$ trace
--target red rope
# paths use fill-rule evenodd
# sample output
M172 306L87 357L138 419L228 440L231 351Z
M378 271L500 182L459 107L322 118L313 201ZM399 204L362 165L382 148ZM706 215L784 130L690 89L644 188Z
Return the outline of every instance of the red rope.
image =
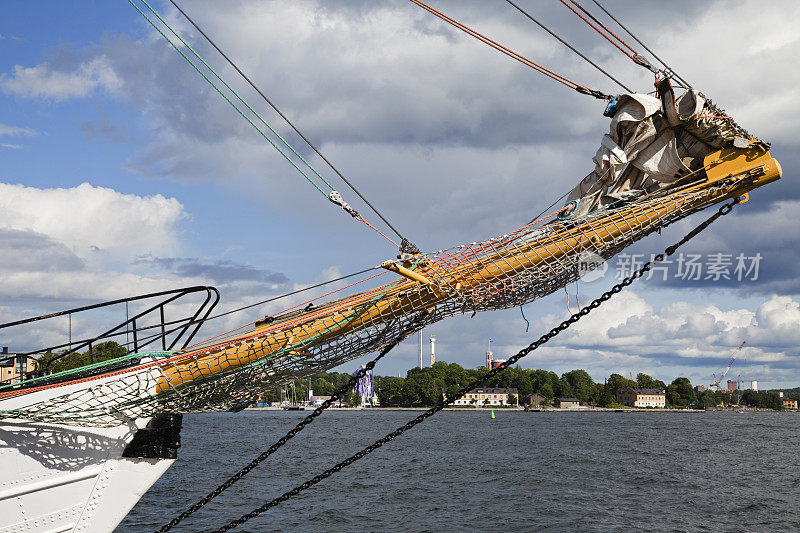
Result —
M608 33L617 39L621 43L627 47L635 55L633 55L621 47L596 26L572 7L564 0L559 1L568 8L580 18L598 32L602 36L632 60L638 63L634 56L639 54L626 43L616 35L587 11L575 0L568 0L578 8L605 29Z
M573 89L582 88L588 91L587 88L536 63L470 28L453 19L431 7L419 0L409 0L413 3L439 18L497 50L551 78L552 79Z
M718 118L732 120L732 117L724 115L700 115L696 117L693 119L698 120L706 118Z
M381 231L370 223L359 214L357 218L368 226L374 230L398 248L400 248L400 246L394 241Z

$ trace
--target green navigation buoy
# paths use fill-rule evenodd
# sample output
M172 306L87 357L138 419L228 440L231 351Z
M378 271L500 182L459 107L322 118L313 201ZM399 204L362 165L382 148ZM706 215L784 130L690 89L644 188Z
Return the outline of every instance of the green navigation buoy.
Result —
M495 419L495 415L493 409L491 411L491 419Z

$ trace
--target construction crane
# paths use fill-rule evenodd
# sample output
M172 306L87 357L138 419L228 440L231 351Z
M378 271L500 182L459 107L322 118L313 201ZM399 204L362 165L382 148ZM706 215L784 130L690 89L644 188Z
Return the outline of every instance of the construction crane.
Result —
M717 379L716 374L712 374L714 381L714 383L710 385L711 388L716 387L718 392L722 392L727 391L727 387L723 389L721 382L725 377L730 370L736 358L746 343L744 340L738 347L731 355L729 363L725 371Z

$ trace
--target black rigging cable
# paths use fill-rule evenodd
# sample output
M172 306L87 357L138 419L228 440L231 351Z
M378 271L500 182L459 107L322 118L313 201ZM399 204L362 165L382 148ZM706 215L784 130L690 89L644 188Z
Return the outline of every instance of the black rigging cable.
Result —
M401 239L402 243L401 248L408 248L413 254L416 247L397 230L356 188L318 149L295 125L254 83L217 45L187 14L174 0L169 0L172 4L186 19L216 50L242 77L262 98L304 141L342 180L368 207Z
M528 223L532 223L540 218L557 204L563 200L572 191L568 191L561 196L561 197L557 199L548 207L543 210Z
M506 0L507 2L521 13L540 27L575 53L609 78L629 93L634 92L627 87L608 72L598 65L560 37L539 21L533 17L514 2L511 0Z
M668 72L672 74L688 88L692 87L689 83L680 76L649 48L635 35L629 30L624 25L596 0L592 0L595 4L622 28L627 33L638 43L667 69Z
M610 30L610 29L587 10L581 6L577 0L560 0L560 2L612 44L614 46L624 54L637 63L644 65L642 61L637 61L639 54L629 45ZM593 21L601 27L595 26L592 22ZM579 13L576 8L585 15Z
M375 270L382 268L377 266L376 266L337 278L300 289L264 300L228 311L208 317L206 321L218 318L238 312L267 303L290 296L333 283Z
M280 295L264 300L210 316L204 319L182 320L175 320L149 326L138 327L136 331L143 331L160 328L163 326L170 326L178 324L180 326L167 331L167 335L183 327L205 322L239 312L274 301L304 292L353 277L378 269L382 267L376 266L343 276ZM142 343L153 338L158 338L162 334L157 334L140 340ZM108 337L127 334L127 332L116 333ZM129 340L124 346L131 344Z

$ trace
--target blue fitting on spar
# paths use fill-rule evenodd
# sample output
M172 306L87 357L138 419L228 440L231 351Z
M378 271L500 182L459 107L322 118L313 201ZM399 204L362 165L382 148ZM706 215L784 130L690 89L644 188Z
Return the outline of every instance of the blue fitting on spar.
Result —
M574 213L578 206L578 200L572 200L565 205L557 216L557 220L567 220L571 218L573 213Z
M616 112L619 99L619 95L616 95L611 98L604 111L603 116L609 117L613 117Z

